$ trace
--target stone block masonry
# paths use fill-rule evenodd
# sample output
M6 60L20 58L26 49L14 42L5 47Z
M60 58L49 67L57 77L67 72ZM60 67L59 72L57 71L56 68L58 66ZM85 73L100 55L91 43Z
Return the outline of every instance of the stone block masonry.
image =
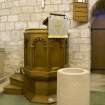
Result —
M0 47L1 45L4 49L5 48L7 54L7 58L5 62L5 72L9 72L7 73L10 74L10 75L16 72L19 72L19 68L24 65L24 50L23 52L24 46L24 40L23 33L26 28L46 28L46 26L42 25L42 21L48 16L50 12L63 13L68 14L68 17L71 17L72 13L70 9L71 1L69 0L45 0L45 7L43 10L41 6L42 0L6 0L0 0Z
M50 12L59 13L64 13L70 19L70 23L69 46L69 63L70 67L79 67L84 68L90 70L90 34L89 24L79 25L75 22L73 20L73 0L45 0L45 7L43 10L41 6L42 4L42 0L0 0L0 46L3 48L5 48L7 54L7 58L5 62L5 72L8 72L10 75L16 72L19 72L19 68L24 65L24 50L23 52L24 46L24 40L23 33L25 29L30 28L45 28L47 27L43 25L42 22L46 17L48 17Z

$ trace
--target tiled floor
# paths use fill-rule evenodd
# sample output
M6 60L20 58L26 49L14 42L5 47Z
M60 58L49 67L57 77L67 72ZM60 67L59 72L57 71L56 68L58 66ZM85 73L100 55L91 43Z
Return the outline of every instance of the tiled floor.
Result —
M105 92L105 74L100 74L95 73L91 74L91 89L92 91L96 91Z
M50 105L48 104L44 104L34 103L30 103L25 97L21 96L12 95L0 94L0 105ZM56 105L54 104L49 104L52 105Z
M105 74L95 73L94 72L91 76L91 95L90 102L91 104L89 105L105 105ZM3 94L1 92L0 97L0 105L44 105L46 104L31 103L24 97L22 96L9 95ZM55 105L57 104L53 104L51 105Z
M89 105L105 105L105 92L93 91L91 93L91 97L90 102L91 104Z
M102 73L98 72L99 73L95 72L97 73L92 73L91 76L91 105L105 105L105 73L100 72Z

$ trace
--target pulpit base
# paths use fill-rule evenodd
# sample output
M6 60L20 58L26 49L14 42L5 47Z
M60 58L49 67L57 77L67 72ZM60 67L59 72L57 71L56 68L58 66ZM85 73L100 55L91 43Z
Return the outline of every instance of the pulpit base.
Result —
M52 103L56 103L56 95L46 96L41 96L35 95L35 96L27 94L24 94L24 95L30 102L35 103L40 103L47 104Z
M57 85L56 80L49 80L47 81L43 80L45 81L40 80L36 80L29 77L25 77L24 79L24 83L23 92L24 95L29 101L39 103L55 103L56 101L56 91Z

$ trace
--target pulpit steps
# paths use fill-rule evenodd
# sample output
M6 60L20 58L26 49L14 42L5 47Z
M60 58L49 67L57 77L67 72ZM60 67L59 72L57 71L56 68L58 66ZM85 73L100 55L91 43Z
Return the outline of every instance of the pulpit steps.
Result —
M23 93L23 75L19 73L14 74L11 78L10 76L10 84L4 88L4 93L9 94L18 95L22 95Z

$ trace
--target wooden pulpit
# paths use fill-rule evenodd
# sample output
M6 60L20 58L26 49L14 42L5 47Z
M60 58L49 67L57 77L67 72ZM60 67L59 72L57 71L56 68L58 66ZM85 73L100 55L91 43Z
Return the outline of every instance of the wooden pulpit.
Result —
M24 96L28 98L31 102L48 103L52 103L56 102L56 93L57 85L56 87L57 75L57 70L66 66L67 64L67 39L65 38L48 38L48 30L46 29L27 29L24 34L24 71L25 76L24 77L24 83L23 92Z

